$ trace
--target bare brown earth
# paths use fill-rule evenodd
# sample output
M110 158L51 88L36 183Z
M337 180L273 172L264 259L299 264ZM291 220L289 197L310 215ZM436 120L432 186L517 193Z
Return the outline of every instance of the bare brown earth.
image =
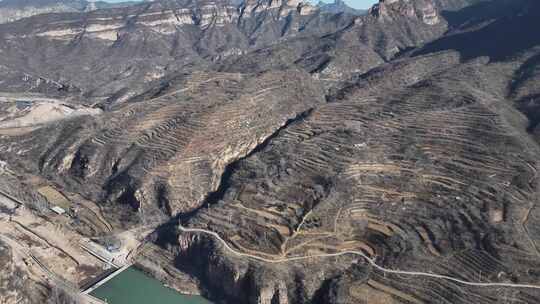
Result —
M5 303L15 303L20 300L23 303L28 303L31 301L41 300L42 302L45 298L47 293L47 288L38 284L40 278L36 278L30 273L25 272L26 265L22 257L14 250L1 240L0 246L1 270L0 275L1 279L0 289L2 293L2 301Z
M74 91L60 91L54 98L103 108L103 112L40 123L35 129L4 132L0 138L0 189L22 200L31 210L16 215L24 228L13 222L2 226L2 236L11 240L2 256L14 261L15 241L25 248L38 248L42 263L61 270L67 280L81 282L96 264L73 244L77 238L115 236L123 239L122 260L133 261L174 288L233 303L540 303L539 289L507 286L473 286L442 278L383 272L359 255L341 253L360 252L385 269L438 274L468 282L540 285L538 182L538 122L539 72L538 5L535 1L419 1L383 1L366 16L353 19L344 27L345 16L302 15L302 6L288 19L272 18L251 7L243 9L255 15L239 22L245 39L237 43L243 54L225 55L233 45L219 48L220 43L200 44L195 48L204 64L191 62L186 70L168 72L159 81L141 84L142 71L127 73L124 79L105 69L99 83L110 82L111 86L99 91L97 81ZM77 207L77 216L52 217L47 209L54 202ZM0 29L20 34L27 29L16 24L51 21L38 16ZM228 22L222 31L210 25L201 40L219 37L230 29ZM134 84L133 90L112 93L126 78ZM293 7L289 1L278 8L260 7L271 12ZM68 80L71 72L63 67L57 72ZM11 97L1 109L11 109L16 100ZM141 22L149 22L146 12L138 12ZM2 112L6 122L19 116ZM35 88L51 96L49 87ZM127 38L115 44L120 52ZM300 26L314 26L303 34ZM67 30L61 22L55 30ZM51 17L63 22L62 14ZM267 20L254 26L253 20ZM141 38L131 32L126 37ZM38 28L50 34L51 28Z
M20 206L0 216L0 241L3 249L1 257L6 261L2 264L5 268L2 272L3 277L2 298L2 303L45 303L51 292L51 287L58 287L72 292L77 290L84 282L89 281L104 271L102 262L83 250L79 244L82 240L81 236L62 223L64 219L59 216L39 217L26 208ZM4 203L0 206L5 210L13 208Z

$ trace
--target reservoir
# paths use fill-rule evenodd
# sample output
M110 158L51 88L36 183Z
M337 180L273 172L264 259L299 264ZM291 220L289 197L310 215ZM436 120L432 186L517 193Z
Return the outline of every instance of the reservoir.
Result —
M162 283L139 270L133 267L130 267L90 293L91 295L104 301L110 304L150 304L154 303L167 304L210 304L212 303L200 296L183 295L172 289L165 287Z

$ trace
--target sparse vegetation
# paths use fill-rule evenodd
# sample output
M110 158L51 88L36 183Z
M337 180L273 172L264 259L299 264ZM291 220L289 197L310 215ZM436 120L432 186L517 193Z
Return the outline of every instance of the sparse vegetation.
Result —
M74 293L58 287L53 287L50 292L50 294L48 298L47 299L46 304L84 304L85 302L80 296L80 295Z
M522 285L538 283L540 262L540 213L539 200L540 110L540 2L533 0L410 0L382 1L364 16L322 13L299 1L171 1L155 0L128 8L66 14L39 14L0 26L0 190L18 202L0 203L0 235L13 250L0 250L0 303L9 289L22 291L8 296L31 298L38 289L40 303L79 303L78 293L53 287L48 294L35 286L83 284L109 260L116 264L136 260L148 271L173 286L186 285L191 290L201 290L233 303L312 304L413 303L478 304L505 303L540 303L540 290ZM69 213L57 217L47 209L59 205ZM19 0L0 1L0 24L5 5ZM507 285L474 285L466 282L495 282ZM183 279L186 272L197 278Z

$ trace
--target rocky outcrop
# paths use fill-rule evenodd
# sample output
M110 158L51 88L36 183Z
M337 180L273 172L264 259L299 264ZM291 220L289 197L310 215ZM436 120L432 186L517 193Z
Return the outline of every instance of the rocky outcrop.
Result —
M84 33L86 35L96 38L115 41L128 25L149 28L162 34L175 34L178 27L189 26L195 26L203 30L213 27L222 27L244 22L240 19L253 18L265 19L263 14L270 14L275 22L292 14L310 15L316 12L315 7L300 1L288 1L252 0L244 2L238 6L228 1L218 0L219 1L176 2L158 1L146 3L127 8L122 17L117 15L118 11L107 10L96 12L90 6L96 7L96 3L79 2L73 3L69 2L61 3L52 2L50 6L43 6L39 8L27 7L19 14L14 11L20 9L6 6L5 12L0 11L6 18L12 21L44 13L80 12L85 11L90 12L84 23L74 22L72 18L67 18L66 22L57 22L52 25L45 18L43 24L36 27L33 33L24 33L58 39L69 40Z
M410 1L408 0L379 0L381 1L370 10L370 14L384 21L388 21L403 17L412 18L416 18L429 25L434 25L440 23L440 18L433 0Z
M224 250L220 243L213 239L201 234L184 234L178 234L178 243L172 246L184 245L179 247L173 247L181 250L176 250L177 262L176 266L181 270L197 277L206 289L206 294L212 298L219 299L224 299L230 302L245 304L249 303L266 304L286 304L307 303L313 301L317 302L321 300L317 294L321 287L319 282L328 280L337 274L336 269L344 270L350 264L351 259L344 259L337 263L333 261L327 261L317 264L315 260L303 263L267 264L235 256Z

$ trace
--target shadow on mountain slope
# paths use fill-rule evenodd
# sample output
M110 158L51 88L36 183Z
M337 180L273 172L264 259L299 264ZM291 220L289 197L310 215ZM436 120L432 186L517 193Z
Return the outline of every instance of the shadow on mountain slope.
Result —
M505 16L494 21L476 30L465 31L449 35L427 44L416 52L415 51L414 56L418 56L430 53L448 50L456 50L462 55L462 59L466 60L487 55L491 61L500 61L516 55L525 50L540 44L540 36L536 31L540 26L540 4L535 1L524 0L526 1L519 1L520 6L519 10L517 5L506 5L506 0L503 5L490 6L489 4L482 4L453 13L448 13L449 22L454 26L463 25L468 15L477 13L474 11L486 7L490 7L488 14L468 25L469 30L472 26L480 26L481 22L486 22L490 19L489 16L494 16L498 14L502 14L502 10L512 7L516 9L512 14L504 14Z
M492 1L483 1L456 11L445 10L440 13L447 21L451 30L454 29L464 28L482 24L484 22L497 19L502 17L516 15L520 13L523 9L524 5L531 2L530 0L496 0Z

